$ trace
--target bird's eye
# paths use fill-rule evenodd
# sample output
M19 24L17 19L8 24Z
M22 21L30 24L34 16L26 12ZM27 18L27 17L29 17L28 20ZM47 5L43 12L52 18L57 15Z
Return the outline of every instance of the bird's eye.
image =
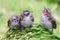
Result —
M16 20L17 22L19 21L17 20Z
M15 20L15 19L14 18L14 20Z
M26 14L29 15L29 13Z
M24 15L27 16L29 15L29 12L25 12Z

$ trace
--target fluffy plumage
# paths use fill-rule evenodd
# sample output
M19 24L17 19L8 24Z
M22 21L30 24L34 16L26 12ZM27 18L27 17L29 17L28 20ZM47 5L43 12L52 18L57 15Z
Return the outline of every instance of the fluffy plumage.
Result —
M21 19L21 25L24 27L31 27L33 25L34 19L34 18L32 14L29 10L24 10L26 11L22 11L24 12L20 15Z
M48 8L44 8L43 11L42 16L40 22L43 27L43 28L52 29L53 32L53 28L56 29L57 25L56 26L56 21L55 20L51 14L51 10Z
M9 18L8 23L8 27L12 29L17 29L21 26L20 19L19 15L13 15Z

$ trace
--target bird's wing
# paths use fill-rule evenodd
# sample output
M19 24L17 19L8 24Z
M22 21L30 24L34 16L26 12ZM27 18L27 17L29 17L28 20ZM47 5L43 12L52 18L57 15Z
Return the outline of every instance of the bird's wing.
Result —
M52 24L52 27L56 29L57 25L56 26L56 22L54 18L49 18L49 20Z
M8 28L10 25L10 20L8 20Z
M24 17L22 13L20 16L20 20L22 21Z
M30 17L32 21L33 22L34 22L34 18L32 14Z

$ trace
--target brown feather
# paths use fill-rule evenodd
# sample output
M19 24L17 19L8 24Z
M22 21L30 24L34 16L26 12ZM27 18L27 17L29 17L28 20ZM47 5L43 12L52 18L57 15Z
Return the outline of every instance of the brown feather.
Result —
M34 18L32 14L31 17L32 22L34 22Z
M52 24L52 26L55 30L57 26L56 23L55 19L52 17L50 18L49 19L49 20Z
M10 20L8 20L8 28L10 24Z
M20 16L20 20L22 21L24 17L22 13Z

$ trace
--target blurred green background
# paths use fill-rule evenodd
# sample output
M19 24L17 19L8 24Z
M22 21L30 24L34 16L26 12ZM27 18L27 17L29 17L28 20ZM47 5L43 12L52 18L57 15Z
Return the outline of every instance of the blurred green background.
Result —
M7 22L9 18L12 14L16 14L20 15L22 12L22 11L27 9L28 10L32 11L33 15L34 15L34 19L35 19L34 23L39 23L40 18L42 15L41 16L42 12L42 9L45 7L50 8L52 12L52 14L56 20L57 22L57 29L53 30L55 31L53 32L59 35L60 35L60 11L59 13L60 9L60 0L0 0L0 39L2 37L7 30Z

